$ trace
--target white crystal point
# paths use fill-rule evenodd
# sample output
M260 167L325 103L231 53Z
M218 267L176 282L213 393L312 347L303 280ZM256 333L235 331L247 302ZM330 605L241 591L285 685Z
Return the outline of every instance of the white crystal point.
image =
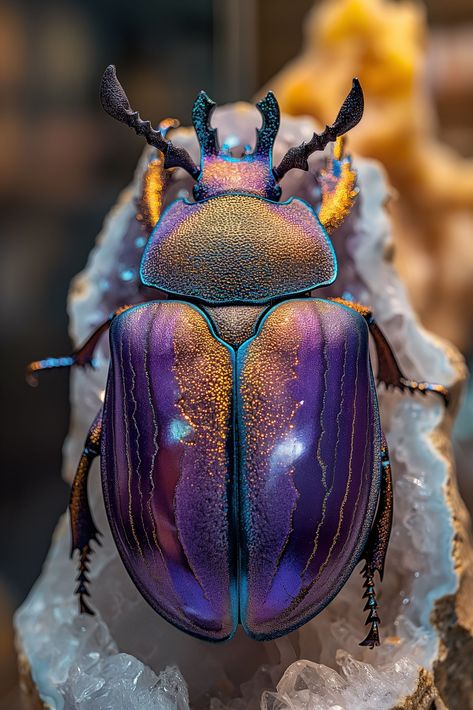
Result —
M67 518L60 520L44 570L15 619L19 648L37 694L53 708L127 710L131 708L244 710L262 707L266 710L361 710L404 707L405 697L439 697L431 671L444 668L444 677L468 657L461 642L454 641L455 623L442 624L457 612L456 601L466 589L465 566L458 561L466 549L465 512L457 497L449 446L450 414L437 396L414 397L380 389L381 414L391 453L395 493L394 525L383 584L377 584L383 644L373 651L357 645L365 634L361 579L357 569L335 600L317 617L285 638L263 643L250 640L240 630L232 641L221 645L201 642L173 628L150 609L127 575L115 549L106 520L97 464L92 472L89 491L96 523L104 535L102 547L96 549L91 560L91 604L98 613L93 617L79 617L73 595L76 561L69 559L70 542ZM387 257L390 246L390 222L385 206L389 192L381 168L373 162L355 160L359 178L360 198L348 221L332 236L339 261L339 279L324 295L346 295L372 306L378 322L392 343L401 364L408 376L453 386L453 400L457 399L464 366L456 352L430 337L417 323L402 286ZM150 291L139 290L137 277L144 241L135 217L144 168L155 155L147 148L138 167L134 181L108 217L84 272L74 281L69 305L72 335L78 344L117 307L152 297ZM64 476L72 481L87 430L101 404L106 383L108 348L106 337L99 346L99 365L96 370L74 371L71 380L72 425L64 449ZM260 124L256 109L240 104L217 110L213 121L219 130L221 144L237 135L242 146L253 143L255 126ZM309 119L284 118L275 149L276 162L290 146L308 138L317 127ZM314 204L319 194L313 174L295 170L283 179L283 199L295 194ZM165 201L189 194L193 181L178 169L171 178ZM190 130L175 131L172 141L184 145L197 160L197 141ZM442 680L442 692L453 692L463 699L460 679L454 689ZM311 157L311 167L321 166L324 156Z
M377 668L368 663L357 661L347 652L339 651L335 659L341 668L340 672L320 664L307 661L299 661L291 665L278 684L276 693L267 691L263 694L261 706L265 710L281 710L285 708L292 710L335 710L347 708L370 710L393 707L399 701L399 688L415 685L419 671L417 664L407 657L395 662Z

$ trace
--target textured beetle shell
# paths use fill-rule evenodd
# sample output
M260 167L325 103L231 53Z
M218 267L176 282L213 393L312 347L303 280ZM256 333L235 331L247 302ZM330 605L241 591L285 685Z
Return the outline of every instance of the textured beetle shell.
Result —
M198 298L208 303L246 302L263 303L281 296L303 292L332 282L336 278L337 268L333 248L313 209L301 200L294 198L285 203L276 203L255 195L229 193L195 203L177 200L164 213L149 240L141 263L141 277L145 284L184 297Z
M372 523L378 496L380 476L380 426L376 393L369 359L368 328L363 318L350 309L319 299L300 299L283 302L269 312L255 337L238 350L239 391L240 403L238 410L241 456L240 491L241 544L244 563L240 594L241 617L247 633L261 640L282 635L306 622L328 604L345 583L360 558Z
M115 540L129 574L153 608L178 627L200 637L216 641L230 637L240 620L249 635L262 639L283 635L315 615L339 590L360 558L376 507L380 466L380 432L376 397L369 359L367 326L361 316L340 305L317 299L294 299L280 304L267 312L256 335L235 351L216 337L206 315L195 306L177 301L152 302L126 311L114 320L111 330L111 367L105 400L102 475L107 513ZM234 417L238 422L236 439L232 438Z
M126 311L113 321L110 334L111 366L105 400L102 452L102 479L107 512L118 550L132 579L153 608L178 627L192 634L215 640L225 639L233 632L236 614L232 609L236 595L233 589L230 528L232 457L230 450L232 425L232 351L212 335L207 321L196 308L181 302L152 302Z
M263 157L248 155L241 159L237 159L220 154L216 156L206 156L202 162L202 171L197 190L200 200L207 197L231 192L254 193L267 197L267 186L274 183L271 162Z

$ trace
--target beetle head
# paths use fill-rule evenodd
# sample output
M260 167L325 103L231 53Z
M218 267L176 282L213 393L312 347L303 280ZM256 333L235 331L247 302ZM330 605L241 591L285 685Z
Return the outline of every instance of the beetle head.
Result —
M104 74L101 90L102 105L109 114L130 126L161 152L163 168L181 167L194 178L194 202L181 198L176 199L161 214L150 236L142 257L140 274L143 284L181 297L192 298L211 304L238 303L267 303L276 298L305 292L330 283L336 278L337 268L335 253L328 236L312 206L296 197L278 203L281 191L278 183L291 168L308 169L308 157L350 129L360 120L363 109L363 95L356 79L333 124L297 147L290 148L276 168L272 164L272 153L280 121L280 111L275 96L270 92L256 105L262 117L253 151L245 150L238 157L219 145L216 129L211 125L211 116L216 104L202 91L193 106L193 122L200 146L200 164L196 164L185 149L175 146L166 136L165 130L156 130L133 110L116 76L114 67L110 66Z
M272 152L274 143L280 124L280 112L278 103L273 93L269 92L256 106L262 116L262 125L256 132L256 144L253 151L245 150L239 157L233 156L227 146L220 148L216 129L211 126L210 120L216 105L202 90L194 103L192 114L193 124L199 141L201 152L201 161L199 177L193 191L196 201L228 192L240 192L254 194L277 202L282 193L272 169Z
M308 158L312 152L324 149L327 144L348 131L358 123L363 113L363 94L358 80L354 78L352 88L342 106L334 123L319 134L314 133L310 141L289 149L277 167L273 167L272 160L273 147L280 124L280 109L274 94L270 92L256 105L262 117L262 125L256 132L256 142L254 150L235 157L226 147L220 148L216 129L211 126L211 117L216 105L203 90L198 96L194 104L192 113L193 123L199 142L201 151L200 166L196 165L186 150L173 145L160 130L153 129L149 121L143 121L137 112L132 109L123 88L117 78L114 65L110 65L105 71L101 86L101 98L104 109L116 119L127 124L146 138L147 142L163 153L165 168L182 167L196 180L193 193L196 201L232 192L252 194L273 201L279 200L281 193L279 182L290 169L297 168L308 171Z

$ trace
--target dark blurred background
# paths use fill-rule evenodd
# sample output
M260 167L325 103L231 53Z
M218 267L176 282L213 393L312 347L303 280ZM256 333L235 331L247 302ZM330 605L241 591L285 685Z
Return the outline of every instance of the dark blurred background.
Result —
M194 0L115 2L108 0L70 0L34 2L0 2L0 170L1 402L0 586L5 608L13 608L22 601L40 571L54 525L68 503L68 489L61 479L61 448L68 426L68 375L61 372L47 374L35 391L24 384L24 365L31 359L70 352L66 306L68 286L72 277L82 269L106 213L129 180L143 146L134 135L106 116L98 104L98 86L104 67L112 62L117 65L122 82L143 116L156 121L165 116L178 116L184 124L190 122L190 108L197 91L204 87L217 102L248 98L301 49L304 16L313 4L312 0ZM473 41L471 0L427 0L428 19L441 44L448 37L467 32ZM436 98L441 118L440 132L465 154L472 154L471 134L454 129L458 114L438 91ZM0 699L10 676L0 668Z

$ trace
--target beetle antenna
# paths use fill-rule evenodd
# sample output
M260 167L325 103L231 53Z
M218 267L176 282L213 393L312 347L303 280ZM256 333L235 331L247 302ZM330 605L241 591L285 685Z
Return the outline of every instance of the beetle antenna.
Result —
M310 141L289 149L277 167L273 169L274 176L278 182L290 169L297 168L308 171L308 158L313 152L323 150L329 142L344 134L357 125L363 115L364 105L363 91L357 78L354 78L351 90L342 105L334 123L326 127L321 134L314 133Z
M257 103L256 106L261 115L263 120L261 128L257 129L256 143L253 155L257 156L266 155L271 155L273 147L280 124L280 109L276 98L273 92L269 91L264 98Z
M164 154L164 168L180 167L187 171L196 180L200 173L200 169L194 162L185 148L176 147L158 130L153 129L150 122L142 120L138 112L132 109L126 94L116 75L116 69L114 65L109 65L105 71L101 81L100 94L101 102L104 109L109 115L134 129L138 135L143 135L148 143Z

